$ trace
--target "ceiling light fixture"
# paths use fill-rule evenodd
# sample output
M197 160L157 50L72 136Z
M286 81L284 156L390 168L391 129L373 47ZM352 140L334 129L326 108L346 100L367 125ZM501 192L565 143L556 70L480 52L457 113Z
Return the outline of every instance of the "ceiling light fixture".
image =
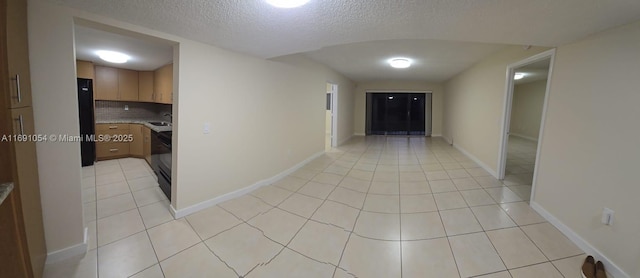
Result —
M410 67L412 62L411 61L410 59L404 58L393 58L387 61L391 65L391 67L401 69Z
M308 0L266 0L266 2L276 7L281 8L293 8L301 6L310 1Z
M101 51L96 51L96 54L103 60L108 62L121 64L122 63L126 63L131 57L125 54L118 52L113 51L99 50Z
M514 80L519 80L525 77L525 74L523 73L515 73L514 76Z

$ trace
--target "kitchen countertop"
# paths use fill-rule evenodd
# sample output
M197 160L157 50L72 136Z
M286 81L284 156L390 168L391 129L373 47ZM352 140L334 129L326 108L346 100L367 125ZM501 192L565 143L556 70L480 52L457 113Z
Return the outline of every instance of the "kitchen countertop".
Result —
M96 124L142 124L148 127L152 130L156 132L161 132L172 131L172 126L157 126L149 124L149 121L143 120L138 120L133 119L129 120L114 120L96 121ZM152 120L155 121L157 120Z
M14 187L13 183L2 183L4 184L0 184L0 203L1 205L8 196L13 189Z

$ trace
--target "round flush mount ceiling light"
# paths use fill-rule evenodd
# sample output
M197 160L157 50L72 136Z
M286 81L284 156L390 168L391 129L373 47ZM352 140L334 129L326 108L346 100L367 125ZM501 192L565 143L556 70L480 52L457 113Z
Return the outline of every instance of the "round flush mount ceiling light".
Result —
M118 52L113 51L99 50L101 51L96 51L96 54L103 60L108 62L121 64L122 63L126 63L131 57L125 54Z
M411 61L410 59L406 58L393 58L387 61L389 63L391 67L401 69L410 67L412 62Z
M276 7L281 8L293 8L301 6L310 1L308 0L266 0L266 2Z
M525 74L523 73L515 73L514 76L514 80L519 80L525 77Z

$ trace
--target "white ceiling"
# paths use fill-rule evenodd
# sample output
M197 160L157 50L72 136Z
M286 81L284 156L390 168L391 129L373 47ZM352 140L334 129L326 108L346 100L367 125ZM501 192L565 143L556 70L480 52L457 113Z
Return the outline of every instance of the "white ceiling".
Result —
M169 44L157 41L152 41L143 37L136 37L131 34L119 34L114 30L105 31L97 28L93 28L80 25L75 25L75 36L76 58L80 60L91 61L99 65L103 65L142 71L154 70L169 63L173 60L173 47ZM121 64L117 64L111 63L101 60L95 52L99 50L103 50L118 51L130 56L131 58L127 63Z
M556 46L570 42L598 31L640 19L640 0L523 0L398 0L394 1L370 0L311 0L307 5L292 9L280 9L272 7L263 0L193 0L187 1L157 0L42 0L50 1L118 19L127 22L263 58L269 58L298 53L306 53L329 66L354 71L343 64L330 62L338 59L324 54L334 51L347 56L357 56L360 51L357 47L348 47L354 43L390 40L437 40L497 44ZM365 73L373 70L362 66L357 73L353 73L354 79L375 79L389 77ZM443 71L423 78L436 80L444 78L457 65L444 65ZM488 45L480 44L467 47L458 45L461 50L479 53L487 50ZM384 57L375 56L393 49L370 50L371 56L361 55L359 59L378 60ZM420 60L435 56L433 52L423 57L415 57ZM408 79L409 71L401 76ZM433 49L442 50L441 44Z
M312 59L327 65L356 81L369 81L381 79L398 80L419 80L431 82L440 82L445 81L490 54L504 48L505 45L498 44L468 43L434 40L388 40L384 41L363 42L323 48L319 50L309 52L305 54ZM408 57L414 62L410 68L402 69L393 69L389 65L387 60L394 57Z

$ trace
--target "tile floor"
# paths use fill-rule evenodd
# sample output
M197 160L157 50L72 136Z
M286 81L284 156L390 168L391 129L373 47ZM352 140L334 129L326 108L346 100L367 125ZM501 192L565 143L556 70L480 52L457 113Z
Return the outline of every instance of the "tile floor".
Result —
M168 202L158 188L152 173L143 159L124 159L102 162L84 169L83 194L85 202L85 216L90 233L90 251L85 255L47 266L44 277L363 277L579 277L579 268L584 257L583 252L530 208L524 198L503 182L495 179L469 159L440 139L395 137L360 137L316 159L297 171L269 186L180 219L173 219L168 210Z
M508 142L507 159L504 184L521 198L525 200L529 201L531 196L531 188L535 164L537 148L537 142L536 142L515 136L510 136Z

